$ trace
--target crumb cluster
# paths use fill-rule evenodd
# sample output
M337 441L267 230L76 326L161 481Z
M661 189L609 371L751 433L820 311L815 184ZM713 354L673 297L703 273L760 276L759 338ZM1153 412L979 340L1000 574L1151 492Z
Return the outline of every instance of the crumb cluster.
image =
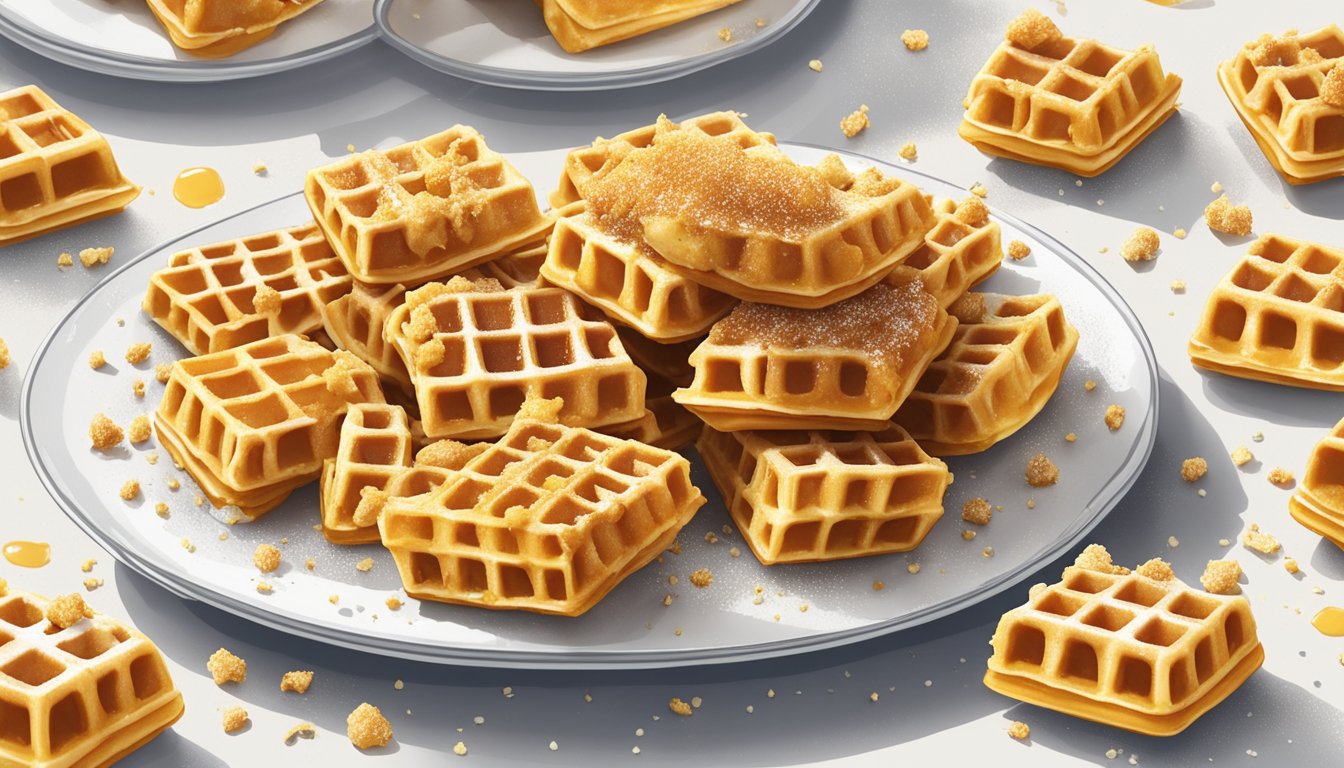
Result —
M1023 242L1019 240L1011 240L1007 249L1007 255L1014 260L1023 260L1031 254L1031 249Z
M1111 404L1106 409L1103 416L1104 422L1110 431L1117 431L1122 427L1126 416L1126 411L1124 407L1118 404Z
M393 736L393 730L390 723L377 707L365 702L352 711L347 718L347 735L352 744L359 749L367 749L384 746L390 742Z
M1060 475L1060 469L1043 453L1038 453L1029 460L1025 473L1027 483L1033 487L1043 487L1057 483Z
M1188 482L1194 482L1202 478L1207 474L1208 466L1207 460L1199 456L1186 459L1182 462L1180 474L1182 479Z
M977 497L967 501L963 506L962 513L962 519L968 522L978 525L986 525L991 521L992 515L992 508L986 499Z
M1268 555L1274 554L1280 550L1282 544L1272 535L1262 531L1257 523L1252 523L1242 538L1242 544L1247 548Z
M1214 594L1235 594L1241 590L1238 584L1242 571L1238 560L1209 560L1204 572L1200 577L1200 581L1205 590Z
M271 573L278 569L281 563L282 556L280 550L274 546L270 544L263 543L258 545L255 550L253 556L253 564L260 571L264 573Z
M68 593L56 597L49 603L45 613L45 618L53 625L61 629L69 628L84 618L92 618L94 614L92 610L78 593Z
M901 41L909 51L921 51L926 49L929 44L929 36L926 30L919 29L906 29L901 36Z
M1252 212L1247 205L1233 206L1225 194L1208 204L1204 213L1206 222L1210 229L1232 235L1239 236L1246 236L1252 232L1253 220Z
M234 733L246 726L249 720L249 715L242 707L233 707L225 710L222 714L222 725L225 733Z
M842 118L840 122L840 127L844 135L848 138L853 138L870 126L870 121L868 115L869 109L867 105L863 104L859 109Z
M246 678L247 666L245 661L224 648L220 648L212 654L207 662L207 669L211 674L215 684L220 685L231 682L242 683Z
M109 418L101 412L95 415L91 422L89 431L92 447L99 450L108 450L120 444L125 437L124 431Z
M1160 239L1158 233L1150 227L1140 227L1126 240L1121 249L1121 255L1127 261L1131 262L1151 260L1155 258L1160 247Z

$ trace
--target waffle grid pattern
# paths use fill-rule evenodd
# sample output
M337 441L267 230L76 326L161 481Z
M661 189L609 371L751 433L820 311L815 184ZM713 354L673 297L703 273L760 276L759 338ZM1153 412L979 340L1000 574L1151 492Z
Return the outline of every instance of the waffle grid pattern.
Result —
M393 480L412 465L412 437L407 413L400 406L381 404L357 404L350 407L340 428L340 436L336 457L325 461L320 490L323 532L328 540L338 543L362 543L379 541L376 525L360 526L354 522L354 514L361 500L361 490L367 486L385 492Z
M943 514L943 496L953 477L941 460L928 456L900 426L891 425L879 432L766 431L725 433L706 428L696 445L735 523L762 564L820 561L906 551L916 548Z
M1290 512L1299 523L1330 540L1338 546L1344 549L1344 418L1314 447L1308 461L1305 473L1290 503Z
M705 500L690 480L688 460L678 454L576 428L519 420L504 437L427 496L389 502L379 522L383 544L393 553L408 594L431 599L569 615L584 613L622 579L651 560L667 546Z
M406 289L403 285L372 286L356 282L350 292L323 307L323 324L326 331L339 347L350 352L371 366L385 382L393 384L413 401L415 392L409 374L394 345L384 339L384 329L387 319L405 300Z
M969 289L999 269L1003 258L1000 226L991 220L979 225L971 225L955 217L956 205L951 199L942 199L933 206L936 223L925 237L923 245L898 265L889 276L889 282L919 279L926 290L938 299L940 306L947 308Z

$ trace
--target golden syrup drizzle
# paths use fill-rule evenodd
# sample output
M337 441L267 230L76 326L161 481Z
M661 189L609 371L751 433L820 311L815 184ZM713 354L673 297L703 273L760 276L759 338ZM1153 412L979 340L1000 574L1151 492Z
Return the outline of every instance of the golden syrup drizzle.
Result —
M217 170L206 167L193 167L183 171L176 177L173 187L173 193L178 202L190 208L202 208L215 203L224 197L225 191L223 182Z
M29 568L36 568L44 566L50 562L50 545L45 542L19 541L9 541L3 547L3 556L10 563L17 566Z
M1312 620L1312 625L1323 634L1334 637L1344 636L1344 608L1334 607L1326 607L1319 611Z

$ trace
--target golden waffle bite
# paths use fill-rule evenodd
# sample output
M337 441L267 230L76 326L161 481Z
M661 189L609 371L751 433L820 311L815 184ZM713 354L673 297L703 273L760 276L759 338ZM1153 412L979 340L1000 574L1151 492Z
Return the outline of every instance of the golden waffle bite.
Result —
M369 150L310 171L304 188L308 204L331 244L356 280L373 284L417 284L455 273L506 254L544 237L553 222L538 209L532 185L501 155L489 149L479 132L460 124L438 134L386 150Z
M109 765L144 745L179 719L184 705L157 647L144 635L114 619L88 610L77 594L50 601L31 593L9 592L0 585L0 712L0 765L63 768L92 768Z
M1248 254L1214 287L1188 348L1192 362L1199 367L1239 377L1325 390L1344 391L1344 250L1267 233L1251 244Z
M755 555L764 564L821 561L906 551L916 548L943 514L943 496L953 477L943 462L927 455L903 429L893 424L874 432L771 431L719 432L706 427L696 446L730 513Z
M337 456L340 423L351 404L384 402L375 371L346 351L333 352L293 335L284 335L220 352L174 362L154 421L162 442L175 460L183 465L217 506L233 504L254 516L277 506L292 489L319 477L324 460Z
M578 429L519 418L503 438L426 496L389 501L378 521L383 543L393 554L407 593L415 597L501 609L517 609L573 616L586 612L618 583L662 552L706 500L690 481L688 460L675 453Z
M1056 389L1078 343L1078 331L1066 321L1059 299L1051 295L1013 296L974 293L958 304L975 304L974 317L963 313L950 346L930 365L892 419L909 431L924 449L938 456L961 455L983 451L1017 431L1039 413Z
M393 385L413 402L415 395L409 374L394 346L385 340L383 332L387 319L405 300L406 289L402 285L372 286L356 282L350 292L326 305L322 313L324 329L339 347L350 352L368 364L379 374L385 385Z
M1223 62L1218 69L1219 83L1270 163L1290 184L1304 184L1344 175L1344 30L1333 24L1308 34L1289 33L1277 38L1267 35L1245 44L1234 59Z
M1027 162L1057 167L1082 176L1095 176L1109 169L1175 112L1182 79L1173 74L1164 74L1158 56L1148 44L1131 51L1117 49L1093 40L1064 37L1050 20L1033 9L1009 25L1005 38L973 80L964 103L966 111L958 134L983 152Z
M690 356L696 374L691 386L677 390L672 397L718 431L765 429L883 429L929 364L949 344L957 324L916 281L899 286L877 285L855 297L819 310L803 310L759 304L743 304L714 326L707 340Z
M194 354L208 354L285 333L310 334L322 328L322 308L350 291L353 282L314 223L178 252L170 257L168 266L152 275L142 309L157 323L181 341Z
M958 205L949 199L942 200L932 206L938 221L925 237L924 244L893 270L886 279L890 284L897 284L918 279L927 291L935 296L942 307L947 308L970 288L993 274L1003 262L1000 226L989 218L988 209L978 198L970 197Z
M597 138L590 146L576 149L567 154L558 187L549 196L550 205L557 209L582 200L581 188L594 178L605 174L626 158L632 150L649 147L659 132L674 128L693 131L714 137L726 137L744 149L776 142L773 134L754 131L745 124L738 113L725 111L685 119L676 124L661 116L659 122L619 134L610 139Z
M616 240L657 254L684 277L742 300L816 309L864 291L920 246L935 221L928 202L914 185L870 169L855 177L847 189L836 189L818 169L797 165L769 143L744 149L733 138L668 126L661 126L650 146L630 152L620 164L586 182L581 190L597 228Z
M1299 523L1344 549L1344 420L1341 420L1314 448L1308 460L1306 472L1290 501L1290 513Z
M350 407L342 424L336 457L324 462L320 487L323 533L328 540L336 543L353 544L378 541L377 523L356 519L362 500L366 505L374 502L365 500L366 488L385 493L393 480L412 465L411 425L403 408L384 404L357 404Z
M0 93L0 246L122 210L139 195L140 188L124 178L104 137L74 114L62 108L38 87L31 85Z
M498 283L457 278L447 284L431 284L408 294L405 303L393 312L385 327L386 340L396 347L411 374L425 434L432 438L482 438L502 436L526 399L564 399L558 419L567 425L597 427L634 421L644 416L645 376L628 357L610 324L597 319L572 295L558 288L500 290Z
M618 3L605 2L601 0L538 0L547 26L557 42L566 52L577 53L642 35L736 3L741 0L634 0Z
M700 285L673 270L659 257L631 244L605 234L586 213L558 220L550 241L548 255L540 270L547 282L573 292L617 321L633 328L645 337L664 343L674 343L700 337L737 302L735 298Z
M256 44L273 34L278 26L317 5L323 0L147 0L149 7L164 27L175 46L207 59L227 57Z
M1110 573L1076 566L1066 567L1060 584L1033 586L1028 603L1005 614L998 624L984 682L989 688L1010 697L1075 716L1149 735L1172 735L1181 731L1235 690L1260 666L1264 657L1248 602L1244 597L1216 595L1194 590L1173 577L1163 581L1135 573Z

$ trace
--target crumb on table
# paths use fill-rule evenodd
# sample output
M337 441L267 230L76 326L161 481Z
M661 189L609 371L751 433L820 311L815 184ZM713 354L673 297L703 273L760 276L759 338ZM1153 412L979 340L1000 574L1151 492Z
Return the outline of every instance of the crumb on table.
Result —
M1215 594L1234 594L1240 591L1238 583L1242 570L1238 560L1209 560L1204 572L1199 579L1206 591Z
M1179 476L1186 482L1194 482L1202 478L1207 474L1208 468L1207 460L1202 457L1196 456L1183 460Z
M866 104L862 104L859 109L842 118L840 125L843 134L848 138L853 138L870 126L870 120L868 116L869 109Z
M1025 473L1027 483L1033 487L1042 487L1052 485L1058 482L1060 474L1059 468L1043 453L1038 453L1029 460Z
M125 501L132 501L138 497L141 489L139 481L135 479L128 479L121 487L119 491L120 498Z
M114 247L95 247L81 250L78 255L81 263L86 269L99 265L107 264L114 254Z
M312 683L314 676L314 672L305 670L295 670L284 673L280 685L280 692L291 692L299 694L305 694Z
M818 59L814 59L809 60L808 65L811 70L819 73L823 71L823 63Z
M908 50L915 52L925 50L929 44L929 36L926 30L920 29L906 29L901 36L901 41Z
M77 593L67 593L54 598L48 605L44 617L53 625L61 629L65 629L74 625L84 618L92 618L94 614L92 610L85 602L82 596Z
M226 649L221 648L212 654L207 662L207 670L211 673L214 683L218 685L233 682L240 683L245 682L247 669L246 662Z
M689 577L692 584L698 588L704 588L710 586L713 581L713 573L707 568L700 568L691 573Z
M140 414L133 418L128 428L127 432L129 440L132 444L140 444L149 440L152 435L152 428L148 416L144 414Z
M233 733L240 730L245 727L249 720L249 715L243 708L235 706L225 710L222 714L222 722L224 733Z
M991 521L993 512L991 506L986 499L978 497L965 501L962 511L962 519L968 522L978 525L986 525Z
M1160 239L1158 233L1150 227L1140 227L1122 244L1121 253L1124 260L1131 262L1152 260L1156 256L1160 246Z
M390 742L393 736L393 730L390 723L377 707L366 702L361 704L347 716L347 735L352 744L359 749L366 749L384 746Z
M693 711L690 704L677 697L673 697L668 703L668 707L670 711L677 715L685 717L689 717L693 715Z
M1236 236L1246 236L1252 232L1253 218L1251 210L1245 205L1233 206L1225 194L1208 204L1204 212L1206 222L1210 229Z
M141 363L148 358L152 350L152 343L146 342L132 344L125 353L125 358L128 363L135 364Z
M288 745L296 742L298 738L311 739L316 735L315 726L311 723L307 722L303 722L296 725L286 732L283 738L284 743Z
M1282 467L1275 467L1268 473L1267 478L1270 483L1279 486L1290 486L1294 481L1294 474L1290 471Z
M1242 538L1242 544L1247 548L1268 555L1274 554L1280 550L1281 546L1280 542L1272 535L1262 531L1257 523L1252 523Z
M1254 460L1254 455L1246 446L1240 445L1230 453L1230 457L1235 466L1241 467Z
M88 359L88 364L91 369L97 370L106 365L106 359L102 350L96 350L91 353Z
M1011 738L1021 741L1030 737L1030 727L1025 723L1021 721L1013 721L1009 726L1007 732Z

